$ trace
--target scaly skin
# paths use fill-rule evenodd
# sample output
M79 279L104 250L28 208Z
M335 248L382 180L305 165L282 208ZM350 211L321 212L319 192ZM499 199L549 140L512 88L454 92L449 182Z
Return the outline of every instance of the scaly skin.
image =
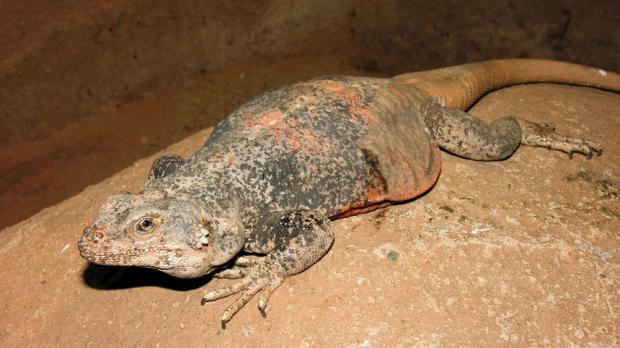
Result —
M203 303L240 293L239 297L227 308L221 320L222 326L258 292L258 307L264 316L268 299L285 278L303 271L319 260L329 249L334 239L329 220L369 211L400 201L410 200L431 188L439 175L441 162L439 146L463 157L480 160L496 160L508 157L522 144L590 156L602 154L600 145L585 140L565 137L555 133L552 127L510 117L501 118L488 125L463 111L490 90L518 83L547 81L585 85L620 91L620 78L617 74L566 63L532 60L507 60L486 62L399 76L389 79L352 77L325 77L270 91L246 103L219 124L203 147L187 160L174 155L163 156L154 163L142 193L114 195L104 204L94 222L86 228L78 246L82 256L94 263L154 268L178 277L197 277L216 271L213 276L225 278L242 278L240 283L204 294Z

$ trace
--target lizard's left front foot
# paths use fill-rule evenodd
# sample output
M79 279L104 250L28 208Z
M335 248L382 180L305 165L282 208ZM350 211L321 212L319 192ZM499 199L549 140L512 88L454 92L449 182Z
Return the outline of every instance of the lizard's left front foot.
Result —
M201 304L227 297L237 293L242 293L233 303L226 308L221 319L222 328L226 328L226 323L246 304L250 301L253 296L262 291L258 301L258 307L263 317L267 316L265 310L269 299L271 295L282 283L285 277L282 265L275 258L268 256L242 256L237 259L233 268L224 270L214 275L215 277L233 279L240 278L244 278L240 281L230 286L207 292L202 299Z
M522 130L522 144L532 146L545 147L553 150L565 152L572 158L573 153L581 153L590 159L594 156L600 156L603 151L602 146L598 143L579 138L574 138L561 135L554 132L554 127L547 125L542 125L526 121L519 120Z
M242 293L225 311L221 319L222 327L225 328L226 324L253 296L262 291L258 300L258 307L264 318L267 302L271 295L282 283L285 278L302 272L320 259L329 249L334 239L329 220L320 214L304 210L289 210L287 211L275 211L262 217L254 228L253 233L262 237L255 240L247 242L244 247L247 251L259 253L269 253L265 256L242 256L237 259L234 267L216 273L215 277L236 279L243 278L240 282L224 288L206 293L202 300L202 304L232 295L236 293Z

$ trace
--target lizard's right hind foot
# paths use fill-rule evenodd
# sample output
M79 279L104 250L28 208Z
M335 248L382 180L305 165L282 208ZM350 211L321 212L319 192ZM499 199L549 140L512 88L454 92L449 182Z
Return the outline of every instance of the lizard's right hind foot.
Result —
M548 148L549 149L564 152L568 154L570 159L576 153L581 153L590 159L594 156L600 156L603 151L602 146L598 143L579 138L568 137L554 132L555 127L548 124L539 124L519 119L518 120L522 130L522 136L521 143L524 145Z

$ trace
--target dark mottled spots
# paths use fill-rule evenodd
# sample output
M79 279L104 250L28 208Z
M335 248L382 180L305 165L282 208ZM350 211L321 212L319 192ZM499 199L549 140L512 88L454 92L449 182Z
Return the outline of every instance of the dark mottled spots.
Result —
M313 242L314 238L313 234L309 232L316 226L323 227L326 221L316 217L310 212L298 210L284 212L280 211L267 214L262 217L254 228L251 236L253 240L247 243L255 244L261 248L268 246L271 248L276 248L285 244L292 239L298 237L301 244L309 244Z
M399 257L399 253L398 252L394 250L390 250L387 255L388 260L392 261L396 261L398 258Z
M607 179L603 179L601 180L597 180L596 182L596 186L600 197L607 199L615 199L618 195L617 189L616 188L611 180Z
M379 229L385 219L385 211L383 210L377 213L374 218L374 225L376 229Z
M601 212L606 216L610 218L617 219L619 219L620 218L620 214L611 208L606 206L602 206L604 207L601 207Z
M450 213L454 212L456 210L452 207L447 205L442 205L438 208L440 209Z
M369 170L369 188L374 190L378 192L384 193L388 191L388 185L386 180L380 170L380 165L378 156L370 150L366 149L360 149L364 157L364 160L368 166Z
M512 117L504 117L487 124L475 117L461 110L444 107L436 103L431 102L424 106L422 112L426 125L433 136L439 143L442 148L457 155L470 159L483 160L498 160L507 158L516 150L521 142L522 132L518 121Z
M574 181L577 179L581 179L587 182L592 182L593 178L592 174L584 168L580 168L576 173L568 175L564 178L568 181Z
M186 161L183 158L177 155L165 155L155 160L151 168L149 175L149 179L157 179L162 178L171 174Z

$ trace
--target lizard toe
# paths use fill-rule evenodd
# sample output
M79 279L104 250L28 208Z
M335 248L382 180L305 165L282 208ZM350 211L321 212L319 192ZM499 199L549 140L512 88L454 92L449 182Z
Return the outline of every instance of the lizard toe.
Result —
M221 319L222 327L225 328L226 323L231 320L234 315L246 304L250 301L252 297L262 290L262 286L258 285L254 285L242 291L241 295L234 300L233 303L228 306L224 312Z
M266 316L266 310L267 304L273 292L282 284L283 278L277 278L272 280L272 281L261 293L259 297L257 302L258 308L264 319Z
M565 142L562 144L563 150L569 154L571 158L573 153L580 153L587 157L587 159L592 159L593 157L602 155L602 146L598 143L578 138L567 138Z
M256 265L261 262L259 261L264 258L264 256L246 255L238 257L235 261L235 266L242 267L250 267Z
M246 274L245 273L244 269L238 267L234 267L232 268L223 270L213 275L214 278L227 279L237 279L244 278Z
M225 310L221 318L222 327L226 328L226 323L258 293L263 291L258 302L258 307L263 317L266 315L265 309L268 301L271 295L283 282L285 278L283 268L277 261L272 258L262 257L252 257L241 262L248 268L241 268L238 266L220 272L215 275L224 278L229 277L242 276L242 280L230 286L207 292L203 297L201 303L203 304L233 295L234 294L241 293Z
M246 278L241 281L230 286L207 292L203 297L200 304L203 304L227 297L240 292L249 287L250 282L251 284L251 279Z

